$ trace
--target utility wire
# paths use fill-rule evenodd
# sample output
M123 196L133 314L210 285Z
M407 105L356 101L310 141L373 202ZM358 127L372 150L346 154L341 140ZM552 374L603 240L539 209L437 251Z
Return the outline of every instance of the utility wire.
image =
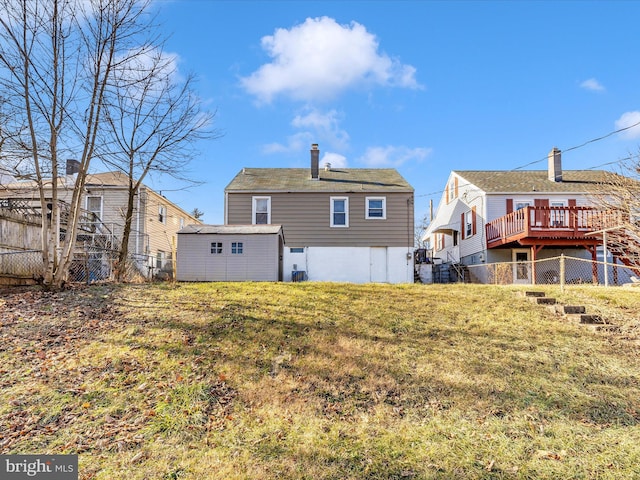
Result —
M609 137L624 131L629 130L640 125L640 121L633 124L611 132L599 137L591 139L581 144L561 150L561 152L567 152L579 149L588 145L605 139ZM507 173L524 169L529 166L548 160L547 156L542 158L514 168L509 170L499 171L495 171L496 175L505 174ZM601 167L610 165L634 158L633 155L625 158L614 161L583 169L584 170L593 170ZM445 189L424 194L418 195L416 197L428 197L444 193ZM468 184L463 184L458 186L458 188L473 185L470 183Z

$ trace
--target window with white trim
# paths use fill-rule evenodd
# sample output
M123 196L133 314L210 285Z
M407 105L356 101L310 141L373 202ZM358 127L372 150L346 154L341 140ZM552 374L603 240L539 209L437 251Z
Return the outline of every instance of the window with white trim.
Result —
M223 252L223 246L222 242L211 242L211 254L222 254Z
M366 219L386 219L386 197L366 197Z
M271 224L271 197L256 197L258 196L252 198L252 224Z
M102 212L103 200L101 196L87 196L86 199L86 210L93 213L98 219L102 219Z
M467 238L473 235L473 211L467 211L465 214L465 238Z
M167 216L167 211L166 206L160 205L158 211L158 221L161 223L166 224Z
M349 227L349 216L348 197L330 197L330 227Z
M243 254L243 242L232 242L231 245L231 253L234 254Z

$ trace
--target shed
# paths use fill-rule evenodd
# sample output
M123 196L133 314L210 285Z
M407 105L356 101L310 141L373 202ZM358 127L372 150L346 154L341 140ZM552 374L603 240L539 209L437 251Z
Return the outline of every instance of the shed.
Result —
M176 277L178 281L282 281L282 260L284 240L282 225L189 225L178 231L177 258L177 273Z

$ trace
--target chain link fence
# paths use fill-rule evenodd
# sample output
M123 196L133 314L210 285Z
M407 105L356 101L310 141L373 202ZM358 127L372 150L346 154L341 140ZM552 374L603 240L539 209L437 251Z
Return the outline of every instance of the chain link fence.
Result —
M561 256L533 261L507 262L466 266L468 273L468 280L472 283L480 283L504 285L517 284L553 284L562 286L568 284L582 284L616 286L637 282L636 276L640 276L631 269L622 264L602 261L595 261L581 258Z
M75 254L69 270L69 282L90 283L115 280L119 254L119 251L93 246L86 246L78 249ZM45 275L41 250L28 250L24 251L0 252L0 276L6 279L27 280L39 280ZM173 279L172 261L167 261L162 265L158 265L156 257L145 255L129 255L124 268L124 280L128 282L142 282L158 278L165 280Z

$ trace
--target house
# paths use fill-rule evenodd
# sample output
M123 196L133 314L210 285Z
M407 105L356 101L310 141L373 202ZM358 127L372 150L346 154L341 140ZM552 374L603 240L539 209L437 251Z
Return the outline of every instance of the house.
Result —
M282 259L284 244L283 231L281 225L189 225L178 232L177 267L177 281L283 281Z
M548 170L474 171L451 171L435 216L423 236L430 246L431 256L435 264L434 281L459 281L465 276L465 266L498 262L513 262L513 283L532 283L537 276L531 268L522 268L529 262L562 254L596 260L596 248L602 244L601 237L592 233L602 224L601 212L593 206L591 195L596 185L604 181L606 172L595 170L562 170L561 151L555 148L548 154ZM476 281L487 281L476 277Z
M128 248L130 257L135 258L140 273L149 276L154 276L165 270L168 275L172 270L172 252L176 249L177 239L177 232L188 224L200 224L201 222L159 193L142 184L135 196L132 222ZM121 171L88 174L81 201L85 210L78 235L78 247L95 247L109 249L117 249L122 241L127 205L129 178ZM0 198L4 198L6 203L18 204L32 213L39 210L38 192L34 181L18 181L4 186L0 190ZM66 175L59 179L58 198L63 207L71 201L78 164L75 160L68 160L67 164ZM58 226L62 234L65 229L64 218Z
M303 279L315 281L413 283L414 207L414 189L395 169L362 169L332 168L328 164L321 170L319 166L319 148L315 143L311 148L310 168L243 168L225 188L225 225L282 225L285 241L283 256L284 281Z

